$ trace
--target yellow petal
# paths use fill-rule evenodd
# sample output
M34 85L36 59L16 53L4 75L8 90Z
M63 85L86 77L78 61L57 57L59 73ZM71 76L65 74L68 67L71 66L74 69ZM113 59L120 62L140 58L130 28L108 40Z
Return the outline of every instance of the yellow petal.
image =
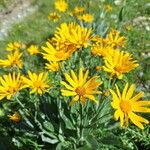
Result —
M123 78L123 74L119 73L117 73L117 75L118 79L122 79Z
M120 127L122 127L124 123L124 114L121 110L120 112Z
M36 92L37 90L37 88L33 88L30 92L30 94L32 94Z
M77 95L77 93L72 91L66 90L61 90L63 96L73 96Z
M84 75L83 80L83 85L86 81L89 73L89 71L88 69Z
M117 121L119 118L120 117L120 113L123 113L119 110L116 110L114 114L114 119Z
M67 84L67 83L63 81L59 82L66 87L66 88L70 90L74 90L74 88Z
M80 68L79 73L79 86L82 86L83 84L83 72L82 68Z
M120 100L121 98L121 94L119 89L116 83L115 85L118 97L119 97Z
M86 100L85 97L81 96L83 97L80 97L80 100L83 106L84 105L86 104Z
M132 113L129 113L129 117L130 119L133 123L134 124L140 128L140 129L144 129L144 127L141 122L143 122L147 124L149 123L148 120L145 119L139 116L134 113L130 112Z
M150 108L143 107L136 105L132 105L132 111L137 112L149 113L150 112Z
M129 100L132 96L135 88L136 87L132 84L129 89L126 95L126 100Z
M2 100L5 96L0 94L0 100Z
M65 77L69 84L73 86L73 87L77 87L77 85L67 73L63 74L65 75Z
M98 104L98 103L93 95L87 95L87 94L84 96L91 100L97 104Z
M92 94L102 94L102 92L100 91L92 91L91 95Z
M43 72L41 72L38 77L38 81L41 81L43 76Z
M114 91L110 89L110 93L112 94L113 98L113 100L111 104L112 104L112 107L116 109L119 108L120 99L119 99L117 95Z
M128 83L126 83L126 84L123 91L122 95L122 99L125 100L128 87Z
M150 105L150 100L146 100L142 101L133 102L134 104L132 105L141 106L146 106Z
M137 101L142 97L144 96L144 92L139 92L138 94L131 99L129 100L134 102Z
M31 72L32 71L28 71L29 78L33 81L36 80L36 78L35 80Z
M77 77L73 70L71 70L71 75L73 80L77 83L78 81Z
M71 101L69 105L71 106L76 103L79 99L79 96L77 94Z

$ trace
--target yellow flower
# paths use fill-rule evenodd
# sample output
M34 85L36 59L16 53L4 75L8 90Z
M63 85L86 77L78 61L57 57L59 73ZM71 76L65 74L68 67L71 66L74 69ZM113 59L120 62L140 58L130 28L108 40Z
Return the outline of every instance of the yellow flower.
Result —
M24 85L23 84L23 88L31 88L32 90L31 89L30 94L36 93L36 92L41 95L44 93L42 92L48 92L48 90L51 86L48 82L50 81L47 81L48 73L41 72L40 74L32 73L29 71L28 72L28 76L30 77L26 78L28 77L22 77Z
M89 46L89 44L91 37L92 30L90 27L90 29L82 27L80 25L73 23L71 23L67 25L66 23L62 23L56 30L55 34L54 35L53 42L54 40L57 44L58 45L64 48L67 47L69 47L69 50L71 46L72 51L74 51L79 48L84 47L85 47L85 48Z
M49 42L46 42L47 47L42 46L42 48L44 51L42 54L44 59L48 60L49 61L58 61L56 62L66 60L71 56L72 52L71 50L67 51L63 49L58 50L52 46Z
M126 54L124 51L114 50L113 54L109 56L105 57L104 63L105 61L105 66L103 67L104 71L111 73L111 76L117 75L118 79L122 79L124 73L127 73L135 68L139 65L136 60L133 60L132 55L126 52Z
M82 16L81 15L81 19L85 22L90 23L92 23L94 18L92 17L94 16L88 13L87 13Z
M19 113L16 112L12 115L8 115L9 119L16 123L19 123L21 119L21 117Z
M39 52L39 50L37 46L36 45L32 45L26 50L28 51L30 55L38 54Z
M85 9L83 8L85 7L77 6L76 6L73 11L72 14L73 16L77 16L78 14L83 13Z
M3 75L3 77L0 77L0 100L1 100L6 97L7 99L11 99L11 97L16 95L18 91L22 89L22 82L20 73L16 75L14 71L11 75L10 73L7 75Z
M99 71L103 70L103 67L101 66L96 66L96 70Z
M67 10L68 6L68 4L64 1L66 0L56 0L55 5L55 9L61 12L65 12Z
M98 56L97 55L99 56L106 57L110 55L112 55L112 54L114 50L114 49L108 45L107 45L105 40L101 40L101 41L94 44L93 45L91 51L94 56Z
M128 23L129 24L126 24L123 26L125 30L130 31L132 30L132 25Z
M116 110L114 114L115 121L116 119L117 121L120 117L120 126L121 128L124 124L124 121L127 127L128 125L129 119L130 119L132 123L139 127L140 129L144 129L142 123L144 123L148 124L149 122L149 121L142 117L136 114L136 112L141 113L139 112L148 113L150 112L150 108L146 107L149 106L150 106L150 101L146 101L141 100L141 97L145 96L143 92L139 92L137 95L133 96L133 95L135 88L133 84L128 88L128 82L125 86L124 90L123 91L121 95L119 88L118 88L117 84L116 87L117 92L114 91L110 89L110 91L112 95L113 99L112 103L111 103L113 108Z
M47 69L53 72L57 72L59 69L59 63L57 62L48 62L50 63L46 63L46 69Z
M50 20L54 21L55 22L59 20L60 18L60 16L55 12L51 12L53 13L49 13L48 18Z
M108 90L104 92L104 96L108 97L110 95L110 91Z
M111 12L112 10L112 6L108 4L104 6L106 7L105 8L106 12Z
M8 58L4 60L0 59L0 66L5 67L3 68L8 67L17 67L22 68L23 64L23 61L21 59L22 53L20 53L17 49L15 52L8 55L7 57Z
M20 48L24 48L26 46L24 44L17 42L10 42L12 43L8 43L6 50L8 51L19 50Z
M108 44L109 45L113 47L114 48L120 47L124 47L127 40L124 36L120 36L120 32L116 30L112 30L108 35L106 39L106 40Z
M96 90L97 87L103 83L99 81L95 81L98 79L98 76L95 76L90 79L87 81L89 71L87 70L84 75L83 72L82 68L80 68L78 78L72 69L71 72L71 76L66 73L64 74L65 76L65 78L68 83L61 81L61 84L65 86L66 89L61 89L61 92L63 96L74 96L74 97L70 103L70 105L72 105L78 101L79 101L83 104L87 103L86 102L86 98L87 98L92 101L96 103L98 103L95 98L94 95L95 94L100 94L101 92Z
M97 43L102 42L104 42L106 40L101 37L97 35L96 35L92 37L91 40Z

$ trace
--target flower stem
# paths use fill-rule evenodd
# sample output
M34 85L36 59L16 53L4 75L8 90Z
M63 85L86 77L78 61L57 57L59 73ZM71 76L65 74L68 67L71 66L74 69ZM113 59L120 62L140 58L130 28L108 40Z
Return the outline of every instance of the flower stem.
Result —
M15 99L18 103L24 110L26 114L30 116L30 113L29 112L22 103L18 98L19 97L15 97Z
M83 107L81 103L80 104L80 138L79 138L80 140L80 144L83 145L82 140L83 142Z
M18 98L17 96L16 98L15 98L19 105L23 108L24 108L24 106Z

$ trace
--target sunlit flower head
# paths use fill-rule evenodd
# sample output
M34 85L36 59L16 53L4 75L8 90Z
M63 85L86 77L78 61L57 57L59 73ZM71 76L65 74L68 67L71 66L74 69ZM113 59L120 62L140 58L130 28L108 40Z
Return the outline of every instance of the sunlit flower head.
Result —
M127 40L126 37L122 36L120 36L120 32L116 30L112 30L108 35L106 39L106 40L108 44L109 45L113 47L114 48L118 48L116 47L120 48L118 47L124 47Z
M121 128L124 124L124 121L127 127L130 119L133 124L134 124L141 129L145 129L144 128L142 124L143 123L148 124L149 122L149 121L142 117L136 114L137 113L149 113L150 111L150 101L141 99L144 95L144 93L143 92L139 92L137 95L133 96L134 90L135 90L135 86L132 84L128 89L128 83L127 83L124 88L123 92L121 94L117 84L116 87L116 93L114 90L110 89L111 94L113 98L112 100L113 100L111 104L114 109L116 110L114 114L115 121L116 120L120 119L120 126Z
M78 18L80 19L87 23L92 23L94 19L93 15L88 13L85 14L84 14L80 17Z
M25 45L21 43L17 42L12 42L8 43L6 50L8 51L19 50L21 48L25 48Z
M22 57L22 53L20 53L17 49L15 52L7 55L7 59L2 60L1 58L0 61L0 66L5 68L6 67L15 67L22 68L23 66L23 62L21 58Z
M51 12L53 13L49 13L48 18L48 19L53 21L54 22L58 21L60 18L60 16L55 12Z
M15 43L8 43L6 50L9 51L18 50L21 46L21 44L17 42L13 42Z
M103 70L103 66L96 66L96 68L94 68L98 71L99 71Z
M74 16L80 15L79 14L84 12L85 11L84 7L78 6L76 6L73 11L72 14Z
M104 6L106 7L105 8L106 12L111 12L112 10L112 6L108 4Z
M69 74L65 73L65 78L67 82L61 81L61 84L67 89L61 89L61 92L63 96L73 96L75 97L71 100L70 105L72 105L78 101L79 101L83 104L87 103L86 102L86 99L88 99L96 103L98 103L94 95L96 94L100 94L101 92L95 89L103 83L101 81L97 81L98 77L99 76L95 76L89 79L87 79L88 77L89 71L87 70L84 75L82 68L80 68L78 77L72 69L71 72L71 77Z
M82 27L79 25L75 23L71 23L67 24L66 23L62 23L60 26L60 27L57 28L55 33L54 36L53 40L58 44L56 45L64 45L61 47L65 47L67 46L71 47L72 51L73 51L82 47L86 47L85 48L89 46L89 44L91 37L92 30L93 29L89 28L90 29Z
M37 93L40 95L41 95L45 92L48 92L48 89L52 86L49 84L48 77L48 73L41 72L40 74L33 73L29 71L28 72L28 77L22 77L23 81L23 88L29 88L31 89L30 94Z
M94 35L96 36L92 36L91 40L96 43L104 42L106 40L104 39L98 35Z
M46 47L42 46L42 48L44 51L43 53L42 51L43 58L49 61L58 61L56 62L61 61L67 60L71 55L72 53L72 50L68 50L68 51L64 49L58 49L58 50L48 42L46 42Z
M38 54L39 52L39 50L37 46L36 45L32 45L26 50L28 51L30 55Z
M14 72L11 74L10 72L8 75L4 75L0 77L0 100L1 100L6 97L8 100L10 99L17 94L18 91L22 89L22 82L20 73L16 75L16 73Z
M21 117L19 113L16 112L12 115L8 115L9 119L14 122L17 123L19 123L21 121Z
M105 61L105 66L103 67L104 71L111 73L111 77L112 76L116 75L118 79L122 79L124 73L128 73L129 72L135 68L139 65L136 60L133 60L132 55L129 53L123 51L115 50L114 50L112 54L112 55L105 57L104 63Z
M68 6L68 5L65 0L56 0L55 3L55 9L61 12L65 12L67 10Z
M44 64L46 65L46 69L47 69L52 72L57 72L59 69L60 68L59 63L54 61L53 63L51 60L51 62Z
M112 54L114 50L113 48L107 45L105 40L101 40L101 42L98 42L92 45L92 47L91 51L94 56L99 56L106 57L112 55Z

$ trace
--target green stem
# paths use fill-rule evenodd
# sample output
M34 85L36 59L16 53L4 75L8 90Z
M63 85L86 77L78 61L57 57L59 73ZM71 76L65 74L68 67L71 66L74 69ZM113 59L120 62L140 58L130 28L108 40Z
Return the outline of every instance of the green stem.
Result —
M23 108L24 108L24 106L18 98L17 96L16 98L15 98L19 105Z
M117 80L117 78L114 78L112 83L111 86L114 86Z
M15 97L15 99L21 107L22 107L26 114L30 116L31 114L29 112L22 103L18 98L19 97Z
M81 103L80 105L80 141L82 141L83 137L83 107ZM81 144L82 144L82 143L81 142Z
M109 78L108 87L109 90L111 85L111 80L113 79Z
M62 108L62 104L60 99L57 99L58 112L59 124L59 134L62 135L63 135L62 128L62 124L61 120L62 116L61 113L63 113Z

